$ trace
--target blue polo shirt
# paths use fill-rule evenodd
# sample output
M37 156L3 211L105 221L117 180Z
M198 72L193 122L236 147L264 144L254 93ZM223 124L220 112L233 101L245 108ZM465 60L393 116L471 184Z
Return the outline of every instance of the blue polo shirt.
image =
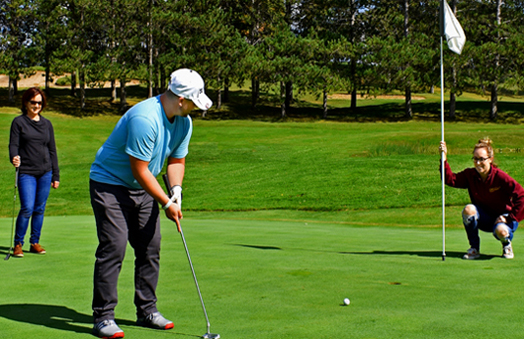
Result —
M155 177L161 172L165 161L168 157L183 158L188 154L188 146L192 133L192 121L190 117L184 117L176 116L173 123L168 120L161 103L159 95L138 103L122 116L109 137L98 151L94 162L91 167L90 174L90 179L98 182L124 186L131 189L143 189L132 174L129 157L132 156L140 160L149 162L148 168Z

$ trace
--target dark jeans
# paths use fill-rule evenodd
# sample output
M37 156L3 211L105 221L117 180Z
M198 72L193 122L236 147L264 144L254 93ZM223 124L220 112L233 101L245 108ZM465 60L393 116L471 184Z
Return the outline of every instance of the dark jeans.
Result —
M135 258L135 294L134 301L137 311L137 317L143 317L151 313L157 312L156 303L156 289L159 275L160 229L159 208L157 203L145 190L135 190L124 187L96 182L91 179L90 184L91 202L96 222L99 244L95 254L93 303L92 303L94 322L114 319L114 309L118 303L117 284L128 240L134 250Z
M477 211L476 215L471 216L467 219L463 214L463 222L471 248L474 248L480 251L480 244L479 229L485 232L492 233L495 238L499 240L503 240L498 238L495 232L495 230L499 224L494 223L499 216L497 215L491 215L486 212L479 207L474 205ZM518 227L518 222L514 221L510 221L509 223L500 223L507 227L509 234L508 240L512 241L514 233Z
M39 243L42 229L45 209L51 186L52 172L50 171L40 176L35 176L28 174L19 174L18 182L18 186L21 208L16 221L16 231L14 241L15 245L19 243L24 244L24 238L28 228L30 218L31 220L31 231L30 244Z

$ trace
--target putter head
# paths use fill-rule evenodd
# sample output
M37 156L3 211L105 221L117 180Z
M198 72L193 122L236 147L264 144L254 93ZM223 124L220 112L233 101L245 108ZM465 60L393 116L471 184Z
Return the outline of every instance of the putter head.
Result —
M220 335L219 334L207 333L202 336L205 339L219 339L220 337Z
M10 259L11 253L13 249L11 246L8 251L8 253L4 259L6 261Z

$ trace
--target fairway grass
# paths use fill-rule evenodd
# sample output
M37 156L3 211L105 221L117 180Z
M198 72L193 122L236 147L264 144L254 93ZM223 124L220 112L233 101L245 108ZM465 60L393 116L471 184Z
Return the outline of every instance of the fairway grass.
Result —
M447 259L442 262L442 232L437 228L358 226L329 222L320 222L216 219L196 214L183 220L184 232L211 323L211 331L229 339L252 338L494 338L519 337L524 329L524 290L519 287L524 277L524 245L517 230L514 243L515 260L500 259L501 246L490 234L481 233L483 257L477 261L465 261L460 258L468 247L465 232L457 228L447 230ZM15 258L0 263L3 280L0 307L0 337L4 339L27 338L91 338L91 320L92 272L97 241L93 216L46 217L41 241L49 253L41 256L28 253L23 259ZM173 224L162 217L161 275L157 292L159 310L176 323L173 331L157 331L134 326L135 310L133 304L133 254L129 247L119 281L119 303L116 309L116 318L128 338L185 338L202 336L206 331L206 325L180 237ZM0 229L9 229L11 219L0 219ZM4 257L8 247L1 245L0 254ZM351 300L350 306L342 306L345 297Z

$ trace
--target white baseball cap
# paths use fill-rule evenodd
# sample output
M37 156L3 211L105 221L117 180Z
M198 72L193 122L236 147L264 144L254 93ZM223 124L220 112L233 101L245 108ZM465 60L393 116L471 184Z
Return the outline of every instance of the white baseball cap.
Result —
M191 100L199 108L204 111L209 109L213 104L209 97L204 93L204 81L200 75L195 71L187 68L183 68L175 71L171 74L168 89L176 95L183 98Z

